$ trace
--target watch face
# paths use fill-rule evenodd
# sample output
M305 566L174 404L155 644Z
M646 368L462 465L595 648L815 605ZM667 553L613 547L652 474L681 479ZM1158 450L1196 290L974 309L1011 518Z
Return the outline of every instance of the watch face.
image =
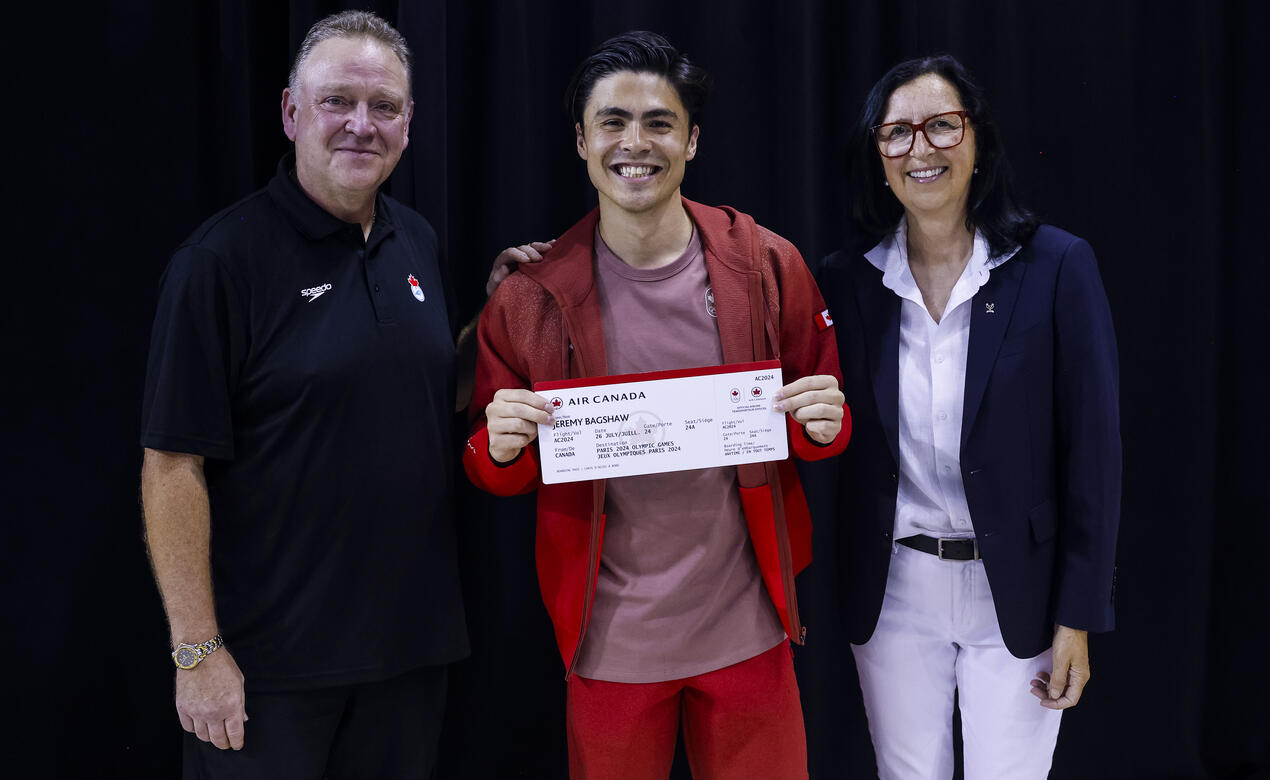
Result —
M175 661L178 666L185 669L192 668L198 662L199 658L196 652L191 647L181 647L177 652L175 656Z

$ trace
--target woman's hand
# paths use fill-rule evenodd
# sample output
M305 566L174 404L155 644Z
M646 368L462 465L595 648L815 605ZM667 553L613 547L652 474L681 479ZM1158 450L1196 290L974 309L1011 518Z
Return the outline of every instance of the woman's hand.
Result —
M1091 675L1088 647L1087 631L1060 626L1056 626L1052 649L1053 673L1040 672L1031 684L1031 693L1039 699L1042 707L1059 710L1076 706Z

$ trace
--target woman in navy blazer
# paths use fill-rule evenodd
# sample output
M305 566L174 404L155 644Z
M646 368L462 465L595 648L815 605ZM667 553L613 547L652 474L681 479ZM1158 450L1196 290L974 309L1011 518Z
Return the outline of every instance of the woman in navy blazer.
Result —
M1116 345L1109 309L1090 245L1069 233L1038 223L1014 198L1002 145L980 89L954 58L942 56L904 62L871 89L853 137L851 176L853 217L868 240L824 259L817 277L834 322L847 399L854 416L853 445L841 456L837 503L845 615L882 777L950 777L952 770L951 725L954 689L960 694L966 777L1045 777L1050 765L1062 709L1075 705L1090 674L1086 632L1113 628L1114 557L1119 515L1121 463Z

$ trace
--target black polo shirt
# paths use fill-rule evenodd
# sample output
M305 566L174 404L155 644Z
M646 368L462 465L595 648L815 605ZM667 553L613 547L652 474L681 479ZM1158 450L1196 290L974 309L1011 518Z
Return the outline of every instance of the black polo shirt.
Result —
M174 254L161 282L145 387L141 443L147 448L203 455L211 509L211 564L219 626L251 690L301 689L381 679L423 665L450 662L467 654L467 644L455 557L452 422L455 353L433 230L421 216L385 195L377 197L375 222L366 241L359 225L342 222L308 199L293 176L294 156L286 157L269 186L207 220Z

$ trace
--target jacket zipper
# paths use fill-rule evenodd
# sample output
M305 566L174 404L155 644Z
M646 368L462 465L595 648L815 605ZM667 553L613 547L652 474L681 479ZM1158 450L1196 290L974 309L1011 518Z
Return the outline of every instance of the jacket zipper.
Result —
M804 646L807 628L801 624L795 589L792 556L782 490L776 466L773 464L768 470L768 486L772 496L777 535L778 551L781 579L786 602L786 606L791 632L791 641Z
M573 675L580 658L583 641L589 625L598 575L599 561L600 537L604 519L602 511L604 488L604 481L597 481L593 486L593 502L588 553L589 559L581 625L576 646L565 676L566 681Z
M594 593L598 577L600 541L601 531L603 524L603 508L604 482L600 480L593 483L593 494L589 544L586 589L584 593L582 620L575 649L566 671L566 681L573 675L580 658L582 644L588 628L594 600ZM564 363L564 376L570 377L574 375L571 369L571 356L576 350L569 337L567 322L565 322L563 336L564 346L562 352ZM577 375L586 376L586 369L582 355L577 354L580 369Z

